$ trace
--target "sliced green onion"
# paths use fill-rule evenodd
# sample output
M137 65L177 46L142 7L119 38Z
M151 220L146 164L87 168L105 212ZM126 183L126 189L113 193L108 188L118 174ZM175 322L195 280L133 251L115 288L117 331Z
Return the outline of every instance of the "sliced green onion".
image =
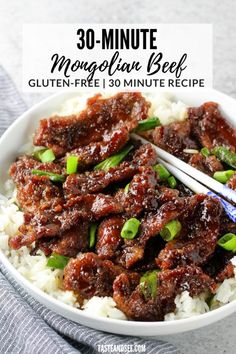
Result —
M174 176L169 176L167 180L168 180L168 185L169 183L170 188L174 189L177 185L177 182Z
M147 299L151 296L154 300L156 298L157 294L158 282L157 275L160 270L157 269L157 270L148 271L142 275L142 276L140 279L140 287L145 299Z
M129 145L124 148L118 153L108 158L100 163L94 167L94 170L102 170L106 171L110 169L108 168L114 167L120 164L120 163L133 148L133 146L131 145Z
M89 247L92 248L94 247L96 239L96 235L97 225L98 224L94 223L90 226L89 233Z
M204 147L201 149L201 154L205 157L209 157L210 156L210 152L208 148Z
M60 175L55 173L49 172L46 171L33 169L32 171L31 169L31 173L35 175L42 176L48 176L51 181L56 182L62 182L62 184L65 180L65 176L64 175Z
M177 220L172 220L164 226L164 227L160 232L161 237L167 242L172 240L178 235L181 230L182 227L180 222Z
M52 149L47 149L46 148L38 150L33 153L33 157L38 160L44 163L49 162L53 162L55 159L56 158Z
M153 117L139 122L137 128L136 127L135 132L138 132L150 130L155 128L156 127L161 125L160 119L157 117Z
M121 237L125 239L133 239L136 235L138 232L139 227L141 223L140 222L138 219L134 218L130 218L130 219L126 221L121 231Z
M128 193L129 188L130 184L129 182L125 187L124 190L125 193Z
M232 233L227 233L219 239L217 243L218 245L226 250L236 252L236 235Z
M68 262L70 258L59 254L53 253L52 254L48 259L47 263L47 267L49 267L57 269L64 269Z
M78 158L79 160L78 156L77 156L72 155L67 157L66 168L67 174L72 174L77 172L78 162Z
M53 151L52 149L48 149L42 153L40 158L43 163L48 162L53 162L55 160L55 156Z
M234 168L236 168L236 153L231 152L228 148L222 146L218 146L213 149L212 152L216 157L230 166Z
M48 150L46 148L42 148L44 149L37 150L33 152L32 156L36 159L40 161L41 161L41 157L44 152Z
M234 175L235 171L231 170L226 170L228 171L216 171L213 176L213 178L219 182L224 184L227 183L230 178Z
M168 170L161 164L158 164L153 166L154 171L156 171L158 173L159 177L161 180L165 180L169 178L167 177L170 177L170 174Z

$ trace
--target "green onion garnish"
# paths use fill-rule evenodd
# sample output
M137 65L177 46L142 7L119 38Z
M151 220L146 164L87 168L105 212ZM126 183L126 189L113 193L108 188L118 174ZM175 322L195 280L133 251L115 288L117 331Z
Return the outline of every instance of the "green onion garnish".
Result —
M124 190L125 193L128 193L129 188L130 184L129 182L125 187Z
M33 152L32 156L36 159L40 161L41 161L41 155L46 151L48 150L46 148L42 148L44 149L37 150Z
M47 267L49 267L57 269L64 269L68 262L70 258L59 254L53 253L52 253L50 257L48 259L47 263Z
M165 180L169 178L167 177L170 177L170 174L168 170L161 164L158 164L153 166L154 171L156 171L158 173L159 177L161 180Z
M236 168L236 153L231 152L228 148L222 146L218 146L213 149L212 152L216 157L230 166L234 168Z
M227 183L230 178L234 175L235 171L231 170L226 170L228 171L216 171L213 176L213 178L219 182L224 184Z
M65 176L64 175L60 175L55 173L49 172L46 171L33 169L32 171L31 169L31 173L35 175L42 176L48 176L51 181L56 182L62 182L62 184L65 180Z
M133 239L136 235L138 232L139 227L141 223L140 222L138 219L134 218L130 218L130 219L126 221L121 231L121 237L125 239Z
M232 233L227 233L219 239L217 243L218 245L226 250L236 252L236 235Z
M156 298L157 294L157 290L158 286L157 282L157 275L160 270L151 270L153 271L148 271L145 273L143 275L140 279L140 287L145 299L149 298L150 296L154 299Z
M91 224L89 231L89 247L92 248L94 247L96 239L96 235L97 225L98 224L95 223Z
M208 148L204 147L201 149L201 153L203 155L201 156L208 157L210 156L210 152Z
M155 128L156 127L161 125L160 119L157 117L153 117L139 122L137 128L136 127L135 132L138 132L150 130Z
M44 163L49 162L53 162L55 159L56 158L52 149L40 149L42 150L38 150L33 153L33 157L40 161Z
M72 174L77 172L78 160L79 159L78 156L70 155L72 156L68 156L67 159L66 164L66 168L67 174Z
M172 240L178 235L181 230L182 227L180 222L177 220L172 220L164 226L164 227L160 232L161 237L167 242Z
M131 145L129 145L124 148L118 153L108 158L100 163L94 167L94 170L102 170L106 171L110 169L108 168L114 167L120 164L120 163L133 148L133 146Z
M174 189L177 185L177 182L174 176L169 176L167 180L170 187L170 188Z

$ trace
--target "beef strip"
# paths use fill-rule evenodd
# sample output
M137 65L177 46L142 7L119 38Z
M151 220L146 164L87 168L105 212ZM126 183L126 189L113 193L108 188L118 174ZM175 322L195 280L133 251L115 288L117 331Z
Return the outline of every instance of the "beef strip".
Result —
M118 217L112 217L106 220L99 226L98 235L97 252L102 257L114 258L117 257L118 250L123 243L120 233L125 220L130 217L138 217L144 210L156 210L157 206L157 201L155 187L157 183L154 170L150 167L142 167L140 174L135 175L130 184L128 192L120 191L116 194L116 199L118 199L123 207L125 212L125 215Z
M69 199L65 205L62 213L57 217L61 224L61 229L68 229L68 227L72 222L72 224L77 223L77 221L81 219L84 220L94 221L107 216L111 214L119 214L124 210L122 205L112 196L99 193L97 194L88 194Z
M147 242L150 238L158 235L158 234L168 222L174 219L178 219L183 214L187 215L199 202L199 198L205 197L200 195L194 195L196 196L185 198L178 198L173 201L167 202L162 205L155 213L149 213L142 221L139 234L134 240L125 240L125 242L120 260L121 265L126 268L131 268L137 262L143 259L144 254L144 250L146 246Z
M113 297L119 309L124 312L129 319L141 321L162 321L167 313L174 311L175 307L174 301L177 294L179 294L186 290L193 296L209 290L214 293L216 286L214 282L210 277L203 273L201 269L197 267L186 266L171 270L162 271L157 274L157 294L155 298L144 296L139 284L139 279L136 277L130 277L129 274L120 274L115 280L113 284L114 294L113 292Z
M128 217L137 217L144 211L152 211L156 210L158 205L157 200L157 192L155 189L157 184L157 180L155 171L150 167L144 167L140 168L140 173L136 174L131 181L127 192L124 192L121 197L122 204Z
M230 188L234 190L236 190L236 171L234 174L229 180L226 185Z
M224 168L220 161L214 156L205 157L200 153L196 153L198 154L193 154L188 162L190 165L207 174L211 176L217 171L222 171L225 169Z
M174 240L167 243L165 248L160 252L157 258L157 265L162 269L172 269L178 266L183 266L191 264L198 265L203 265L214 252L219 234L220 228L220 220L222 209L221 205L217 200L210 197L197 195L198 203L186 213L182 214L178 218L182 225L182 229L180 235L175 238Z
M144 249L144 253L143 258L139 261L138 261L130 268L132 271L139 272L145 272L151 270L156 269L156 255L165 247L165 243L161 237L153 237L148 240ZM114 262L119 264L119 260Z
M64 270L64 277L63 284L65 290L71 290L79 294L79 296L85 299L88 299L94 296L112 296L113 292L113 282L117 276L123 272L122 268L113 264L110 260L103 260L99 258L96 254L92 253L81 254L77 259L71 259L67 265Z
M234 257L234 253L224 250L223 248L217 247L214 253L208 260L204 266L202 267L205 273L216 280L218 282L223 282L225 278L226 279L234 276L234 269L233 264L229 261Z
M36 213L40 210L50 209L56 212L60 212L62 209L63 200L63 196L61 188L57 185L53 184L50 180L48 176L43 176L33 175L31 171L35 169L61 174L61 167L54 163L42 163L28 156L23 156L11 165L9 172L12 178L16 185L17 189L17 199L20 206L24 212L32 213Z
M34 144L38 146L45 146L53 149L54 153L58 156L62 156L67 152L79 147L85 146L89 143L102 142L107 133L117 128L126 127L128 132L137 127L138 121L147 118L148 109L150 105L140 93L119 93L109 98L103 98L99 95L94 96L88 100L86 109L79 114L66 117L61 117L55 116L48 119L41 119L39 127L34 137Z
M110 184L117 183L124 181L129 181L134 175L140 171L140 166L145 165L155 165L157 158L157 156L155 151L150 144L145 144L138 148L134 153L131 161L125 161L119 165L111 168L107 171L99 170L97 171L87 172L83 174L73 174L68 176L63 186L65 196L69 198L77 195L91 193L96 193L101 191L109 186Z
M99 192L106 188L111 184L120 182L125 181L131 179L138 170L138 166L132 166L129 162L125 162L121 165L116 167L110 168L106 173L104 170L100 170L84 173L86 174L70 174L63 185L65 197L68 199L72 197L77 196L82 194L95 193Z
M181 158L181 159L186 161L189 159L189 155L182 150L187 149L197 149L200 147L195 140L191 136L190 122L187 120L185 121L172 123L165 126L160 126L156 128L153 132L152 140L156 145L172 154L177 157Z
M188 114L191 126L192 133L200 144L204 147L211 149L216 146L224 146L229 147L231 151L235 152L236 148L236 131L222 116L219 110L218 104L213 102L207 102L199 107L195 108L193 107L188 109Z
M121 230L125 221L123 216L110 216L101 222L100 226L99 224L97 235L96 252L100 258L105 259L113 259L117 257L118 252L120 245L124 242L120 235Z
M216 276L216 281L220 283L221 283L226 279L230 279L228 278L234 277L235 273L234 275L234 266L229 260L228 264L227 262L225 266Z
M179 190L175 189L172 189L167 187L163 185L158 185L157 187L158 193L157 198L158 204L159 206L165 204L163 203L171 202L169 201L174 202L177 198L178 200L179 194Z
M67 231L59 237L44 239L46 238L42 238L36 241L36 244L34 252L35 253L37 249L41 249L46 256L50 255L52 252L66 256L70 257L74 257L80 252L85 252L88 250L89 232L89 222L81 222Z
M157 155L156 151L152 146L152 145L148 143L140 146L136 149L132 157L132 164L139 166L152 166L156 164L157 162Z
M95 142L90 143L84 146L82 146L69 152L66 157L72 155L78 157L79 161L78 167L79 171L83 170L104 160L110 156L116 153L128 142L129 138L129 132L126 127L120 127L122 128L117 128L110 132L105 133L103 141ZM63 158L62 162L65 166L65 158Z
M236 223L230 220L224 212L221 219L220 231L220 235L222 235L222 236L227 233L232 233L236 234Z
M60 213L56 213L52 210L36 213L36 215L25 215L25 222L19 229L20 233L10 239L10 246L15 249L17 249L23 246L28 245L41 238L48 237L58 237L62 236L64 232L69 230L80 222L97 220L111 214L121 213L123 209L121 205L112 197L108 195L100 194L94 195L89 194L70 199L67 203L63 205L63 209Z

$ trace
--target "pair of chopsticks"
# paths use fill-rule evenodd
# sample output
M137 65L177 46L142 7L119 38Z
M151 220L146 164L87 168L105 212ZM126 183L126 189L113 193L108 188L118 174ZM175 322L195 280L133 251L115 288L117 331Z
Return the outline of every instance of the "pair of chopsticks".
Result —
M135 134L132 134L132 138L141 142L144 144L146 143L150 143L156 151L158 155L158 161L162 164L180 181L193 191L192 192L205 194L216 198L220 201L225 211L228 216L232 221L236 222L236 208L226 200L219 196L218 194L236 203L236 191L232 190L226 186L217 181L200 171L191 166L179 159L153 144L152 144L147 140ZM206 188L209 187L210 189ZM215 191L216 193L212 192Z

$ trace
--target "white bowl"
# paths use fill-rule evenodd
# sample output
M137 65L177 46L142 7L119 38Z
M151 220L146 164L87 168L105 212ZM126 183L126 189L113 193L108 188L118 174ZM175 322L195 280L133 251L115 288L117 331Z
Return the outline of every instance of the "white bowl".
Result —
M117 320L93 316L63 303L53 298L37 288L22 276L18 272L10 263L4 254L0 250L0 259L6 268L16 281L32 296L44 305L59 314L78 323L100 330L117 334L141 336L150 336L167 335L195 329L208 325L221 319L233 313L236 309L236 300L222 307L207 313L189 318L180 320L163 322L141 322ZM2 185L8 177L7 172L12 161L14 161L20 150L34 130L40 118L49 116L59 108L57 107L66 100L78 95L78 93L67 91L51 96L37 104L20 116L8 129L3 135L0 140L0 163L1 169L0 173L1 189L3 191ZM224 115L232 124L236 126L236 101L228 96L212 89L204 89L197 91L174 92L175 97L191 106L197 106L207 101L213 101L218 102Z

